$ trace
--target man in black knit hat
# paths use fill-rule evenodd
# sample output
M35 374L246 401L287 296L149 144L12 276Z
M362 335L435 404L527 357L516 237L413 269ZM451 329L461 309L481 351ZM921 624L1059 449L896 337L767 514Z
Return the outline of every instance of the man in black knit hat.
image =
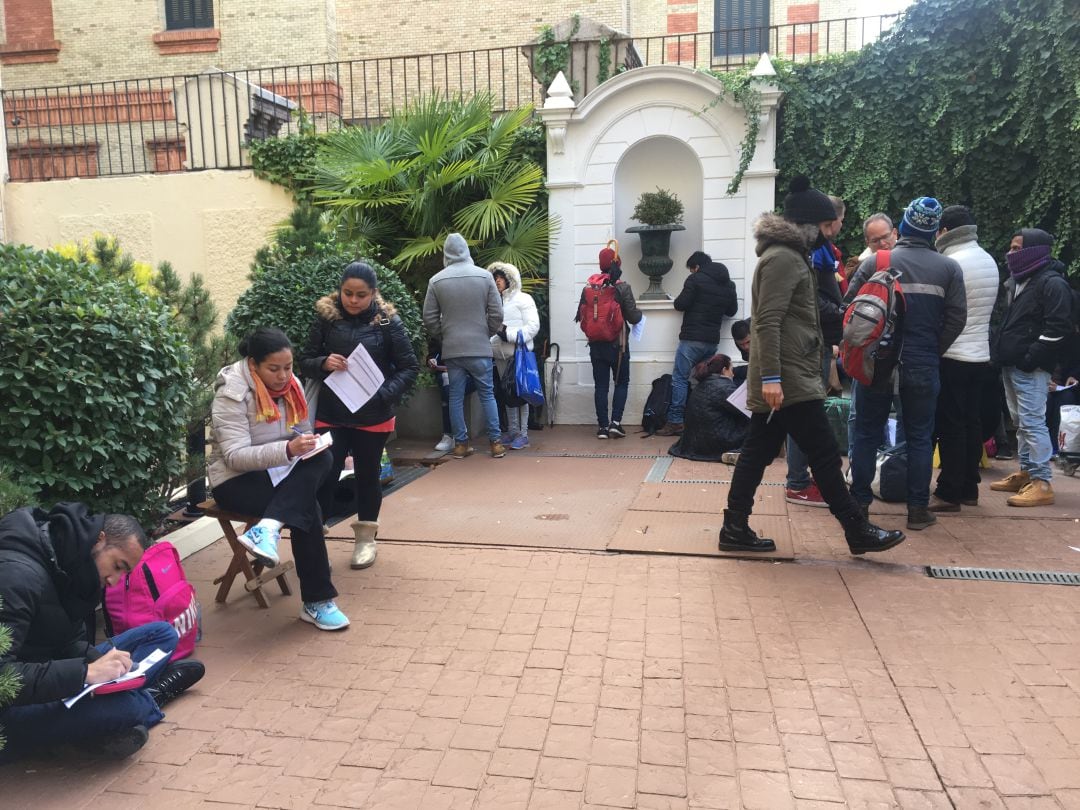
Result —
M830 510L843 527L852 554L883 551L904 541L903 532L883 530L869 523L847 490L841 470L840 453L824 410L825 393L821 372L825 348L821 334L816 275L810 263L810 252L825 242L821 229L836 219L836 211L829 198L802 177L795 179L784 202L784 215L765 213L755 222L756 252L759 258L753 280L748 405L753 413L748 434L734 472L718 548L725 551L766 552L776 550L774 541L759 537L748 525L755 494L767 466L775 459L787 436L791 435L807 455L811 471Z

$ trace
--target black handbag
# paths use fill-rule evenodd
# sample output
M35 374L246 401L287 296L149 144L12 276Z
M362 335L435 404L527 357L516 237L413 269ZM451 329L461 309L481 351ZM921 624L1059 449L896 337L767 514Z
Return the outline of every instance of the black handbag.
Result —
M516 362L514 357L511 357L504 372L498 380L498 387L499 397L503 405L507 407L519 407L527 404L525 399L518 396L516 382Z

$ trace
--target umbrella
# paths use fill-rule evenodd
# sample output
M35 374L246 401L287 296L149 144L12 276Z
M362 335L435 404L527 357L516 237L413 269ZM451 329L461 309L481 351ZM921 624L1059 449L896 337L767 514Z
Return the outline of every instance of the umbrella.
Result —
M560 346L556 342L549 345L549 358L553 355L554 360L550 365L550 373L547 384L547 421L549 426L553 426L555 422L558 394L559 382L562 371L560 361Z

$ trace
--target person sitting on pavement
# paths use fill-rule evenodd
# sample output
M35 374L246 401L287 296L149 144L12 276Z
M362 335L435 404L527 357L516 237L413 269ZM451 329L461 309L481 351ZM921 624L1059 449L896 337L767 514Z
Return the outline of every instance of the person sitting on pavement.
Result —
M466 241L459 233L452 233L446 238L444 246L444 268L429 280L423 308L424 325L430 337L441 341L441 359L447 368L450 387L450 414L454 436L453 459L464 459L473 454L464 413L465 388L469 380L473 381L483 411L491 457L503 458L508 450L503 443L493 385L493 358L490 338L497 333L503 322L502 300L491 274L474 264Z
M730 357L723 354L718 354L697 364L692 371L692 377L697 381L688 398L684 430L668 451L670 455L691 460L729 463L745 441L748 424L746 417L727 403L727 399L737 389Z
M796 177L784 201L783 216L765 212L754 225L758 261L752 281L752 329L747 403L752 413L749 432L734 470L718 546L724 552L772 552L776 545L771 539L759 537L748 523L765 469L777 456L789 433L807 454L810 468L831 511L842 526L852 554L883 551L904 541L903 532L883 530L870 523L848 491L841 470L840 452L824 408L825 393L821 371L823 349L814 272L810 260L810 251L824 242L822 228L836 219L833 203L804 177Z
M512 263L496 262L488 266L502 298L503 306L503 324L496 334L490 338L495 365L500 379L504 376L515 353L519 334L524 338L527 350L533 352L533 341L540 329L540 321L536 305L531 295L523 291L520 271ZM528 427L528 405L506 404L507 434L503 439L513 451L529 448Z
M193 658L168 663L179 639L176 630L167 622L153 622L130 629L96 646L88 641L87 631L104 588L113 585L137 566L150 542L136 520L128 515L94 515L81 503L60 503L49 511L28 507L17 509L0 519L0 624L11 631L11 647L0 660L0 668L13 672L19 684L12 705L0 710L0 724L7 742L0 752L0 763L14 760L43 748L72 745L87 753L123 759L141 748L148 739L148 729L163 719L162 707L203 678L204 666ZM83 698L68 709L62 701L77 695L88 685L102 684L120 677L158 648L167 655L146 670L144 687Z
M277 328L261 327L244 339L239 348L243 359L218 371L212 410L213 451L209 458L208 474L216 502L224 509L242 514L259 516L261 520L237 539L266 566L273 567L280 563L278 551L281 529L287 525L303 604L299 618L323 630L342 630L350 623L335 601L338 593L332 582L318 493L334 462L330 453L322 451L306 459L300 458L318 446L302 387L293 373L293 349L287 336Z
M1008 506L1025 507L1052 505L1055 500L1051 464L1052 448L1046 422L1047 397L1051 376L1065 342L1074 333L1071 315L1072 293L1062 264L1051 256L1054 238L1042 229L1026 228L1013 235L1006 259L1010 275L1005 284L1007 309L997 335L994 356L1002 371L1009 411L1017 430L1020 471L990 485L993 491L1014 493L1007 500Z
M382 500L381 461L387 440L395 427L395 410L418 376L419 366L411 341L393 303L385 301L378 292L378 279L372 266L357 260L346 266L340 279L338 291L315 302L316 316L299 364L305 380L321 380L314 417L317 433L331 432L334 440L329 452L334 461L319 493L320 507L325 516L333 510L334 498L347 454L353 457L356 521L351 524L354 535L354 549L349 567L362 570L374 564L377 555L376 538ZM348 368L348 359L360 344L385 378L372 397L355 411L351 410L324 381L330 374Z
M686 265L690 272L680 293L673 302L674 310L683 312L682 325L676 350L672 375L671 399L666 422L656 433L662 436L679 435L683 430L683 422L692 371L696 365L716 354L723 318L735 315L738 309L737 291L724 264L712 261L709 255L701 251L697 251L688 258Z
M750 318L735 321L731 324L730 331L731 336L739 352L742 363L734 367L734 379L737 385L743 384L746 380L750 353L751 331Z

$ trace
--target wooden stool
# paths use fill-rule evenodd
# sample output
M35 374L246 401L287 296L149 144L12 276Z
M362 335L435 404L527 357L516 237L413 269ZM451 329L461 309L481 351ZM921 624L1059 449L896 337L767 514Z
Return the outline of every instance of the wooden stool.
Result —
M198 504L205 514L218 520L224 535L233 553L229 566L223 574L214 580L213 584L220 584L216 597L216 602L225 603L234 580L241 572L245 578L245 589L253 595L261 608L268 608L269 604L262 590L264 585L275 579L283 595L291 595L291 590L285 573L295 567L292 560L281 562L278 566L270 568L257 558L252 563L247 549L240 544L232 522L244 523L244 532L259 521L258 517L231 512L219 507L213 499Z

